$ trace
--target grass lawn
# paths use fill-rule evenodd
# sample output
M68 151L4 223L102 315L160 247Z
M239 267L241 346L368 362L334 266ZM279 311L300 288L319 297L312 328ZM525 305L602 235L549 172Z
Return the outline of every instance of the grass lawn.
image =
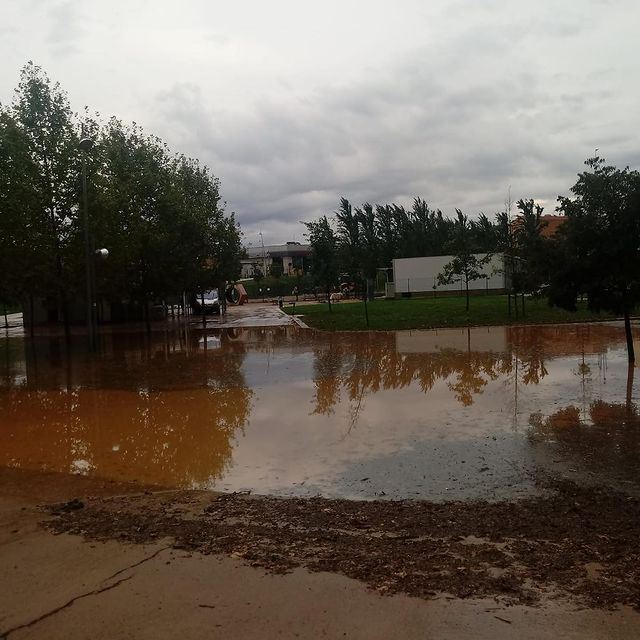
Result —
M10 305L0 306L0 314L8 313L6 314L8 314L20 312L22 310L20 306L17 305L9 304Z
M464 296L458 297L425 298L378 300L368 304L369 329L385 330L404 329L421 329L445 327L574 322L609 319L612 315L588 311L585 303L579 303L577 312L573 313L549 306L546 300L525 299L525 317L523 319L519 303L519 315L517 319L513 313L510 319L508 314L507 297L503 295L473 296L470 301L470 311L466 313ZM295 312L311 327L327 330L367 330L364 303L359 301L331 304L333 312L329 312L328 303L297 306ZM293 313L293 307L286 307L287 314Z

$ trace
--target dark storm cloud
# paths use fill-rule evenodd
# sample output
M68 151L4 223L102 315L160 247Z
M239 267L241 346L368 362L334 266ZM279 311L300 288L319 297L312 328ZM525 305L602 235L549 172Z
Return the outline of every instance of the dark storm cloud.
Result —
M545 117L526 113L540 105L552 112L567 96L549 97L530 74L522 73L496 84L472 78L446 86L434 80L433 66L415 62L394 73L383 74L378 80L328 88L301 99L267 103L243 114L226 112L206 104L204 93L196 87L179 85L159 96L159 120L173 123L174 136L192 153L208 159L215 173L222 178L224 193L248 230L291 224L334 210L342 194L356 203L397 201L407 203L419 195L450 213L456 205L474 213L486 208L491 213L502 204L509 183L518 179L538 192L520 194L553 199L562 185L551 179L545 189L536 179L536 173L565 175L573 170L582 153L550 148L555 142L544 137ZM493 53L501 50L494 44Z
M20 65L30 58L51 71L77 102L142 123L172 146L206 162L222 182L222 193L250 236L262 228L268 241L281 241L304 232L298 221L334 211L342 195L354 203L394 201L408 205L418 195L450 215L457 206L472 215L501 209L510 184L513 198L534 197L552 209L558 193L567 193L585 159L596 147L614 164L637 164L640 146L636 120L640 99L633 80L637 75L635 23L640 15L635 1L559 3L549 0L536 3L499 0L405 0L393 11L385 0L370 0L365 13L357 0L325 0L321 7L285 0L268 5L256 2L218 4L197 0L182 3L85 0L10 0L7 24L18 31L0 41L0 49L13 69L5 72L5 101Z

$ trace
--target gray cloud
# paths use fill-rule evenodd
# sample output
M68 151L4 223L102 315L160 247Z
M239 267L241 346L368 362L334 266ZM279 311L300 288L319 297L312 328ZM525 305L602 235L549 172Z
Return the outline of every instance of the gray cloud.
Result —
M342 195L356 203L394 201L408 205L418 195L450 215L457 206L472 214L501 210L509 185L514 199L533 196L552 209L558 194L567 193L584 161L596 146L612 163L637 165L640 149L636 118L640 105L640 92L633 82L639 66L635 53L640 6L633 0L612 3L584 0L571 4L545 0L535 3L502 0L406 1L393 11L385 0L371 0L365 13L356 0L329 0L311 10L292 0L281 0L274 5L252 2L242 7L195 0L177 6L164 0L148 3L85 1L82 16L73 2L40 3L38 12L47 16L33 25L36 56L27 46L1 50L14 69L4 79L8 95L18 67L31 57L47 68L48 56L71 96L101 111L136 120L178 149L201 159L222 179L222 192L251 239L261 229L269 243L303 236L299 221L334 211ZM10 25L24 22L23 8L16 1Z
M50 45L54 56L69 56L78 53L80 50L78 42L83 37L82 21L78 13L78 3L73 0L62 0L64 1L51 3L47 11L49 22L49 31L47 36L47 40Z
M342 194L358 203L396 201L407 203L417 194L450 213L456 205L473 213L482 210L493 212L501 207L508 184L518 184L517 197L526 195L553 200L584 154L566 149L544 131L554 120L548 115L563 109L568 96L549 96L530 75L520 74L497 85L478 81L446 87L430 80L432 68L415 64L411 73L406 71L347 87L333 87L314 94L310 99L267 104L240 118L205 105L202 92L195 87L180 85L158 96L158 121L171 121L180 128L176 135L190 150L203 154L223 180L224 191L250 233L260 228L270 232L276 222L279 234L286 226L333 210Z

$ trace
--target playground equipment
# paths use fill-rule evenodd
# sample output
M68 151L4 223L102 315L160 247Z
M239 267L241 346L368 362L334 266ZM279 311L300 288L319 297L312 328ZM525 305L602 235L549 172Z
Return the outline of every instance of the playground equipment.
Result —
M242 283L237 283L235 284L229 284L225 291L225 296L228 303L234 305L240 306L247 302L248 302L248 295Z

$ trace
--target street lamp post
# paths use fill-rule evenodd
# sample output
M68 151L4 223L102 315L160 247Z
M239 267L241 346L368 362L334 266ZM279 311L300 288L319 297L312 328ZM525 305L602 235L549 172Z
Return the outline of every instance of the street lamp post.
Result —
M86 168L87 160L87 153L93 146L93 141L89 138L82 138L79 143L79 149L81 150L82 164L82 182L83 204L83 218L85 253L86 287L86 319L88 334L89 346L92 351L96 346L96 342L93 303L92 272L92 259L90 243L88 212L87 177L87 172Z
M261 242L262 251L263 269L263 277L267 277L266 266L266 257L264 241L262 232L260 230L259 234Z

